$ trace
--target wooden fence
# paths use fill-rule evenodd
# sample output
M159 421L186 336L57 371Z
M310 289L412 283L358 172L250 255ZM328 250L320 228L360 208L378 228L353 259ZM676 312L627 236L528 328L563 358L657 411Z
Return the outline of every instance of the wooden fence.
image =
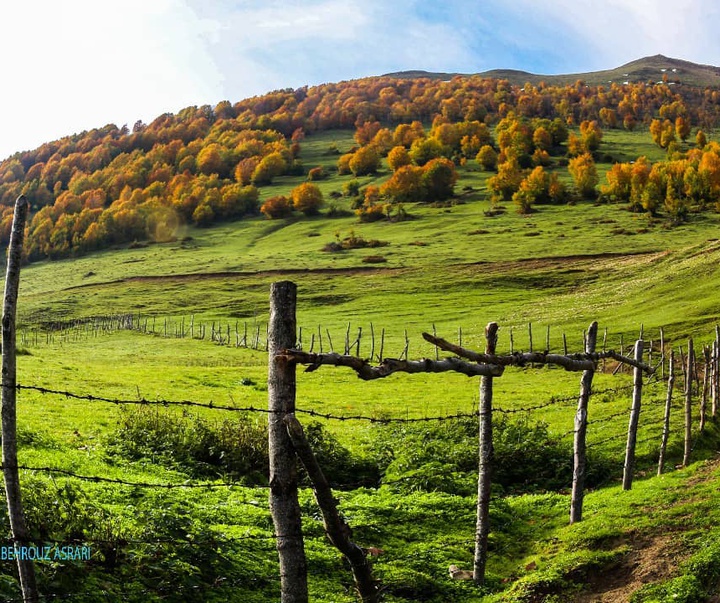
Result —
M363 380L381 379L398 372L413 373L457 372L472 377L480 377L480 396L478 435L479 453L474 565L472 571L450 567L453 577L472 578L479 586L484 582L488 548L490 495L492 468L493 395L494 381L502 376L507 368L547 365L582 373L574 426L572 493L568 520L572 523L582 521L585 476L587 471L586 441L593 377L600 363L611 360L617 363L614 374L624 365L633 371L632 397L623 470L623 490L632 488L638 430L642 406L643 376L665 375L666 351L663 339L658 365L654 367L644 360L646 346L642 337L635 342L632 357L607 349L597 352L598 326L594 321L584 335L585 348L583 353L515 352L499 356L496 352L499 325L493 322L487 324L485 353L481 353L447 341L434 334L424 333L423 337L437 349L436 359L383 358L377 365L359 355L311 352L300 350L296 340L296 285L287 281L272 284L269 337L269 380L271 508L277 533L285 535L276 548L281 562L282 603L307 601L307 583L295 470L296 453L304 464L307 447L300 437L301 429L295 415L296 365L306 365L306 372L316 370L324 365L350 368ZM701 391L701 431L705 425L708 395L712 400L711 416L716 417L719 387L718 352L720 333L716 330L715 343L703 350L704 368L701 388L691 339L688 344L686 357L680 349L685 380L685 466L690 460L692 429L691 423L693 391ZM345 555L353 570L362 601L378 601L378 588L367 567L351 554L355 545L340 544L328 527L337 513L332 497L320 496L325 486L320 469L316 468L311 474L319 505L325 518L329 537ZM675 377L674 351L668 357L668 388L658 471L662 473L669 428L670 407ZM454 355L440 360L439 351L449 352Z

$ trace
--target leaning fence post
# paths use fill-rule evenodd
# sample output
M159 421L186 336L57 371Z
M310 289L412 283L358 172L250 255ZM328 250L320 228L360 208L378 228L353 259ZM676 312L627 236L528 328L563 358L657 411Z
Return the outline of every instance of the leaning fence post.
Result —
M712 394L711 415L714 420L717 416L718 400L720 392L720 333L718 332L720 329L716 326L716 338L713 344L712 367Z
M691 432L692 420L692 390L694 366L693 367L694 355L693 340L689 338L688 342L687 365L685 376L685 426L684 449L683 461L682 465L685 467L689 465L691 450L691 442L692 436Z
M2 321L2 460L9 520L14 544L27 547L29 538L22 505L18 466L16 430L16 311L25 225L29 208L28 200L21 194L16 200L8 253ZM33 561L18 555L17 564L23 598L24 602L38 602L38 595Z
M492 464L492 410L493 378L484 375L481 379L479 409L479 456L477 518L473 575L473 580L479 585L483 584L487 559L489 528L489 512ZM495 354L498 335L498 323L492 322L486 326L486 354Z
M663 430L658 465L658 477L662 474L664 467L667 444L669 438L670 420L673 390L675 381L674 366L674 351L671 350L669 361L669 372L666 401L664 413Z
M371 566L364 551L350 539L351 533L350 527L338 512L337 507L337 501L334 497L330 486L305 436L300 422L292 415L288 415L283 419L298 456L306 470L313 485L314 495L322 514L326 533L331 542L345 557L350 564L357 589L363 603L377 603L379 599L378 585L373 576Z
M638 367L634 367L634 382L631 413L629 422L626 452L623 476L623 490L630 490L632 486L635 452L640 411L641 411L641 402L643 378L642 369ZM634 359L639 362L642 362L643 350L643 340L641 339L636 341L635 348Z
M586 441L588 405L591 392L594 370L585 370L582 376L580 394L575 419L574 450L574 462L570 518L570 523L580 522L582 518L582 510L584 494L584 486L586 471ZM585 352L593 355L596 346L598 323L594 321L588 329Z
M293 348L296 343L296 285L288 280L271 284L268 344L269 357L268 388L269 413L268 418L270 492L270 508L273 520L280 566L281 603L308 603L307 568L302 532L300 507L298 500L298 484L295 451L283 421L284 417L295 411L296 380L295 363L286 359L281 355L284 350Z

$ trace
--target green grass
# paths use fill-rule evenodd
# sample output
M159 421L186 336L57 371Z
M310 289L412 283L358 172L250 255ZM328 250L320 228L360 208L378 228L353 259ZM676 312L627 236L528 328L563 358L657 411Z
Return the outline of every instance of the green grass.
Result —
M460 172L460 202L446 208L410 204L408 222L360 224L355 216L328 219L324 216L273 221L258 217L205 229L185 228L177 242L96 253L71 260L36 263L23 268L19 306L21 356L17 357L19 383L123 399L178 400L262 409L267 403L267 355L264 350L270 282L289 278L298 284L298 318L305 350L313 342L342 352L348 324L352 341L362 327L361 355L369 356L373 326L376 355L384 329L384 357L399 356L408 336L410 358L435 357L435 350L420 337L425 330L441 336L475 349L484 348L484 325L493 320L500 324L499 350L529 349L528 323L532 323L534 349L545 349L546 328L550 327L550 350L561 351L564 332L572 352L582 349L582 330L597 319L611 349L633 344L642 323L646 340L654 340L656 361L660 326L676 346L690 336L707 343L720 319L718 213L695 213L678 227L610 205L583 202L566 206L538 206L531 216L520 216L512 206L490 218L485 174L470 164ZM610 485L587 494L584 523L567 527L569 477L558 491L494 497L488 583L483 590L447 578L448 564L472 565L475 497L453 491L453 484L472 485L474 472L457 469L474 444L453 444L437 431L414 431L401 425L391 435L367 421L325 421L324 426L351 455L384 463L407 484L337 493L358 543L384 549L374 564L389 601L517 601L570 599L597 575L623 565L637 547L634 534L654 539L670 529L682 534L683 560L664 593L713 589L701 553L705 531L718 522L714 493L718 469L710 462L673 472L681 446L682 408L675 404L668 473L653 479L665 384L647 387L638 448L638 480L629 494L611 484L621 475L631 375L612 376L610 364L594 378L597 393L591 400L589 440L595 471L609 471ZM272 540L242 538L271 534L265 488L162 491L77 481L23 473L32 518L42 523L58 500L68 508L46 529L52 538L171 538L188 544L123 545L117 566L108 551L100 551L94 565L43 569L44 589L58 593L104 588L119 600L277 600L277 568ZM22 390L18 398L21 462L128 480L179 483L196 480L190 469L164 464L161 458L129 459L111 445L123 421L122 411L117 405ZM326 368L298 375L298 408L339 415L419 417L473 412L478 404L478 381L459 375L397 375L375 382L362 382L350 370ZM542 421L563 451L558 466L569 461L579 375L558 369L510 369L494 382L495 408L520 411L560 397L563 401L521 416L532 425ZM302 491L313 601L353 601L350 577L338 553L327 544L310 491ZM332 171L338 157L325 154L334 140L342 153L353 145L351 132L311 135L303 144L301 159L307 168L322 164L331 174L319 184L327 197L352 178ZM122 313L141 314L155 334L135 332L48 331L53 323ZM601 152L623 160L645 154L653 160L663 157L646 133L606 132ZM209 342L211 324L252 336L259 324L261 343L259 351ZM386 247L327 253L322 246L349 233L390 243ZM694 459L712 459L718 438L713 422L704 438L695 437ZM262 192L263 197L286 193L304 179L285 176ZM456 457L409 462L436 448L452 450ZM212 426L227 416L213 409L192 409ZM192 319L195 338L174 338L182 320L187 331ZM368 254L382 254L388 262L374 267L362 262ZM361 180L363 186L389 178L388 170ZM0 593L17 596L11 583L0 580ZM339 209L349 209L349 198L333 201ZM157 580L171 591L150 589ZM209 335L198 340L200 324Z

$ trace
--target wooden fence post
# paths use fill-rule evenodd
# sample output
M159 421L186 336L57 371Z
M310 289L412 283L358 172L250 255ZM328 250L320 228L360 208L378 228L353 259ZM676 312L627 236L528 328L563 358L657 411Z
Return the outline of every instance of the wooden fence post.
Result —
M584 494L584 486L586 471L586 441L588 405L591 392L594 370L585 370L582 376L580 394L575 419L574 450L574 462L572 492L570 514L570 524L582 521L582 510ZM588 330L585 352L592 355L595 351L597 337L598 323L593 321Z
M711 404L711 415L714 420L717 416L718 400L720 392L720 339L718 339L717 328L716 329L716 338L713 343L712 364L712 374L711 387L712 391Z
M18 546L28 546L29 538L22 505L18 466L16 430L16 311L25 225L30 205L24 196L20 195L16 200L8 251L2 322L2 460L9 519L14 544ZM38 594L33 561L18 555L17 564L23 598L24 602L38 602Z
M492 408L493 378L484 375L481 379L479 409L479 458L477 516L474 561L473 579L478 585L482 585L484 581L487 556L489 530L489 512L492 464ZM486 326L486 354L495 354L498 335L498 323L492 322Z
M313 485L314 495L323 516L323 521L326 533L331 542L345 557L350 564L357 589L363 603L377 603L379 599L377 584L372 575L372 569L364 551L350 539L351 529L337 511L337 502L317 460L305 436L300 422L292 415L286 415L284 422L297 453Z
M699 432L703 433L705 428L707 411L707 403L710 373L711 369L711 363L710 348L707 346L703 346L704 372L703 371L702 389L700 407L700 417Z
M638 425L641 408L641 402L643 378L642 369L634 367L634 381L632 406L628 430L628 434L624 469L623 476L623 490L630 490L632 486L636 442ZM639 362L642 362L643 350L643 340L641 339L636 342L635 346L634 359Z
M667 394L664 415L663 430L658 465L658 477L662 474L664 467L667 444L669 438L670 418L673 392L675 379L674 368L674 351L671 350L668 369L669 375L668 379Z
M689 338L688 342L687 365L685 376L685 431L684 444L683 467L688 466L690 461L692 433L691 435L692 415L692 390L694 366L693 364L694 356L693 340Z
M268 394L269 408L268 422L270 487L270 508L274 525L280 565L281 603L308 603L307 568L302 532L300 507L298 500L298 485L295 452L289 435L283 421L284 417L295 411L296 382L296 367L294 362L289 361L280 355L284 350L293 348L296 343L296 285L288 281L272 283L270 293Z

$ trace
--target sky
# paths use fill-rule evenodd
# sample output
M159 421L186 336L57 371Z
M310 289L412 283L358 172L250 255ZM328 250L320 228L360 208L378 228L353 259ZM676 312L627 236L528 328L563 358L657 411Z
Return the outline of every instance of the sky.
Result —
M540 74L576 73L613 68L648 55L659 54L705 64L720 65L720 3L709 0L446 0L442 2L406 0L25 0L3 3L0 14L0 159L58 138L111 123L132 126L138 119L148 123L164 112L175 113L188 106L232 102L280 88L297 87L413 69L448 72L473 73L499 68L519 69Z

